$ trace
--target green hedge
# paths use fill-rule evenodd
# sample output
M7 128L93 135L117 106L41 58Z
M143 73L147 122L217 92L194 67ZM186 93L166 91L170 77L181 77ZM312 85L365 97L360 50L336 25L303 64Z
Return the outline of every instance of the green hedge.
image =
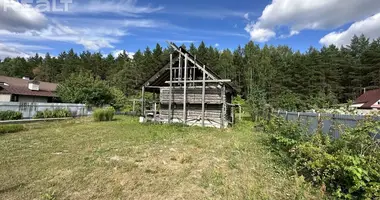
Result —
M57 110L52 110L38 111L36 115L35 114L34 119L38 119L57 118L63 118L72 117L72 113L67 109L55 109Z
M112 121L115 114L115 109L112 107L107 107L105 108L100 108L95 110L93 114L94 120L99 122L100 121Z
M0 125L0 134L13 133L23 131L25 129L23 125Z
M11 111L0 111L0 120L17 120L22 119L22 114L21 112Z
M294 164L297 172L312 182L318 187L326 189L327 193L335 198L342 199L380 199L380 141L376 139L369 133L376 133L380 128L380 122L364 121L357 127L353 129L347 129L340 138L336 139L319 131L313 134L309 134L306 127L294 122L288 122L280 118L275 118L265 125L265 130L270 136L270 145L288 159L289 163Z

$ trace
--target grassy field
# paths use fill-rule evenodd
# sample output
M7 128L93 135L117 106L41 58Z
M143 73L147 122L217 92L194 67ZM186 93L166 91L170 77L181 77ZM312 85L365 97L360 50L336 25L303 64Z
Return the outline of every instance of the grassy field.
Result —
M12 134L0 135L0 199L188 199L319 199L313 191L302 179L290 176L288 172L274 161L273 156L262 143L266 136L252 131L253 124L249 122L243 122L233 128L225 130L191 127L139 124L135 118L119 117L116 121L101 123L92 122L90 118L61 122L27 125L30 130Z

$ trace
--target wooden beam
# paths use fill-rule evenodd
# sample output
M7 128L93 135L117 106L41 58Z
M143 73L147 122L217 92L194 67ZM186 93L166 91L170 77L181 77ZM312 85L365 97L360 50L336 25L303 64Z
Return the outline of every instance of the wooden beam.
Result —
M161 71L159 71L147 81L145 82L143 86L150 86L151 83L159 77L168 69L169 69L170 62L169 64L168 62L168 64L164 66L164 67L159 70ZM173 63L177 62L179 59L177 56L173 61Z
M159 86L145 86L145 88L154 89L159 89L163 87Z
M156 122L156 118L157 108L157 104L155 101L154 106L154 111L153 118L153 122Z
M191 58L189 56L188 60L198 67L198 69L202 70L203 71L210 77L214 80L218 79L210 73L196 62ZM180 49L171 43L169 42L167 42L170 46L180 53L180 55L184 55L186 54L182 52L181 49Z
M143 85L142 90L142 103L141 101L142 108L141 109L142 113L141 113L144 118L145 116L145 88Z
M206 74L204 70L203 73L203 77L202 82L203 80L202 87L202 127L205 127L205 100L206 84ZM205 64L204 67L205 69Z
M239 121L242 121L242 108L240 104L239 107Z
M196 71L195 68L196 70L195 64L193 68L192 66L193 70L193 76L192 80L195 80L196 75ZM195 60L195 63L197 58L195 54L194 56L194 62ZM193 86L195 86L195 83L193 83ZM204 66L204 68L205 68L205 67Z
M188 65L188 69L197 69L197 67L189 67ZM171 69L175 70L180 68L179 67L174 67Z
M185 58L184 71L184 90L183 94L184 92L183 101L184 99L183 106L183 120L184 124L186 124L186 120L187 114L186 110L187 96L186 98L187 94L187 70L188 60L188 56L189 55L185 54Z
M226 111L225 113L226 109L226 105L225 90L226 92L225 87L225 86L224 84L221 90L221 96L223 104L222 106L221 123L221 128L222 128L226 127L224 126Z
M227 83L232 81L228 79L221 79L219 80L205 80L206 83ZM185 81L188 83L203 83L203 80L194 80L192 81ZM184 83L184 81L173 81L173 83ZM166 81L165 83L170 83L170 81Z
M173 82L172 84L173 76L173 56L174 55L170 54L170 80L169 97L169 108L168 112L169 110L168 117L168 123L171 123L172 113L172 90Z
M178 78L180 78L176 80L182 80L182 55L180 52L179 57L179 68L178 66L179 70L179 75Z

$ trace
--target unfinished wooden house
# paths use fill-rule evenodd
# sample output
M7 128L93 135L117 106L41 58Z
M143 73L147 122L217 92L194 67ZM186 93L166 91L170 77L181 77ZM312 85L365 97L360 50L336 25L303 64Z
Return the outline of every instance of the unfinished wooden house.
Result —
M165 66L146 82L142 87L143 104L145 103L144 96L145 92L150 92L156 94L156 99L148 111L145 104L142 107L142 113L144 113L144 121L152 121L166 123L183 123L191 126L194 125L208 127L225 128L234 123L234 114L232 102L233 97L237 92L231 84L231 80L221 79L218 75L213 72L193 55L181 47L177 47L174 43L168 43L175 49L174 53L170 55L170 61Z

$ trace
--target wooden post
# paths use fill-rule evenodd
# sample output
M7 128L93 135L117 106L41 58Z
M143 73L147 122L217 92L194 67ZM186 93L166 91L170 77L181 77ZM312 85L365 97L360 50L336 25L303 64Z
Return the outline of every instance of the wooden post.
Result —
M158 103L154 102L154 111L153 118L153 122L156 122L156 118L157 108L157 104Z
M182 54L179 54L179 70L178 81L182 81ZM179 85L181 85L180 83Z
M203 77L202 81L203 79L202 88L202 127L205 127L205 101L206 85L205 81L206 79L206 75L204 70L203 73ZM205 65L202 67L205 68Z
M196 70L196 62L197 58L195 54L194 59L194 63L193 72L193 76L192 80L195 80L196 74L195 76ZM193 86L195 86L195 83L193 83Z
M145 88L143 85L142 90L142 98L141 107L142 105L141 111L142 113L141 114L144 118L145 116Z
M235 124L235 108L233 105L231 108L231 118L232 124Z
M172 72L173 64L173 56L174 55L170 54L170 80L169 97L169 101L168 118L168 123L171 123L172 115L172 89L173 85L172 81L173 77L173 70Z
M225 108L226 104L225 99L226 101L225 94L225 86L224 84L221 90L222 105L222 109L221 124L221 128L224 128L225 114Z
M288 120L288 111L286 111L285 118L287 122Z
M186 110L187 98L186 99L187 95L187 70L188 60L188 56L189 55L185 54L185 58L184 71L184 86L183 103L183 118L184 124L186 124L186 120L187 114Z
M135 112L136 102L136 100L133 100L133 112Z
M242 108L240 104L239 107L239 121L242 121Z

